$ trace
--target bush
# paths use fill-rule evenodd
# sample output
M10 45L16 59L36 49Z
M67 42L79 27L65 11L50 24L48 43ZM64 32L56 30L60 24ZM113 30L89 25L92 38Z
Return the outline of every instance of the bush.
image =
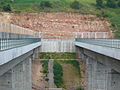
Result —
M12 9L10 5L11 4L7 4L3 6L2 10L6 12L8 12L12 11Z
M120 0L118 3L118 7L120 7Z
M42 8L52 8L52 3L49 2L51 1L41 1L40 6Z
M54 61L54 67L53 65L54 71L54 82L58 88L63 87L63 77L62 79L63 75L63 69L61 65L56 61Z
M43 68L43 72L44 74L48 74L49 70L48 72L48 60L42 60L41 63Z
M116 8L117 6L117 2L114 0L107 0L107 6L111 8Z
M70 6L71 8L76 9L80 9L80 5L81 6L79 2L77 1L76 1L72 2L72 4Z
M96 3L97 7L103 8L104 7L103 0L96 0Z
M79 89L75 89L78 90L85 90L82 88L77 88Z

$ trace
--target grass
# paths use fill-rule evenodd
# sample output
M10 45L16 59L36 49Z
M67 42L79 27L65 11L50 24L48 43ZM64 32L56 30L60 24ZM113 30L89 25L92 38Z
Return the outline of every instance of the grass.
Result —
M85 90L82 88L77 88L79 89L75 89L78 90Z
M40 53L39 57L41 58L39 59L75 59L76 58L76 54L74 53Z
M54 67L53 65L54 71L54 82L57 87L57 88L64 87L63 76L63 69L61 65L56 61L54 61Z
M63 60L65 61L62 60L57 61L60 63L63 69L63 74L64 88L67 88L65 89L77 86L80 86L81 84L81 79L80 68L78 62L75 60L70 61L72 60Z
M70 88L75 86L79 86L81 83L81 74L79 62L75 60L69 60L69 57L70 59L73 58L71 59L75 58L76 54L74 53L40 53L40 59L54 59L54 67L53 65L54 72L53 70L54 76L54 82L58 89L59 88ZM43 74L44 72L47 76L48 72L48 60L43 60L41 61L43 68ZM66 60L67 58L68 60Z
M48 60L43 60L39 62L42 64L43 70L42 72L47 75L49 71L48 70Z
M78 9L80 10L71 9L70 7L71 3L75 0L13 0L13 2L10 1L12 0L1 0L0 2L2 1L10 3L13 9L13 12L70 12L74 13L87 14L93 14L101 16L101 17L106 16L108 16L105 18L109 18L107 19L111 22L111 26L115 34L115 37L118 38L120 37L120 8L113 9L111 8L104 8L100 10L101 9L97 9L96 4L96 0L76 0L80 2L81 5L82 3L82 8ZM50 1L52 3L53 7L54 8L48 8L42 9L39 7L41 2L42 1ZM2 5L1 3L0 8ZM104 13L104 14L102 13L103 11Z
M81 78L80 66L78 61L76 60L65 60L63 61L64 60L60 61L60 62L68 64L70 64L74 67L76 68L77 72L76 74L80 76Z

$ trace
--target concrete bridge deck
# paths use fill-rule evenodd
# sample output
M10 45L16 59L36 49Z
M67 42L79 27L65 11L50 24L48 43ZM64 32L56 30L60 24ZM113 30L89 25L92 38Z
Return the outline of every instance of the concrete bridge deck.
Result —
M86 90L119 90L120 88L120 40L118 39L77 39L75 43L76 47L77 54L86 64L86 74L87 86Z
M95 52L103 55L110 56L108 57L114 58L120 60L120 40L118 39L79 39L81 40L77 40L75 43L76 46L84 48Z

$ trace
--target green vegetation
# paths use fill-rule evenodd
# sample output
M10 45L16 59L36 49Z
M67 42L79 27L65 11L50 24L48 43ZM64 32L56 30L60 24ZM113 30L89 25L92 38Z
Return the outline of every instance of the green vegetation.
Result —
M76 60L61 60L60 62L73 65L76 69L77 70L77 74L81 77L80 66L78 61Z
M118 1L114 0L107 0L107 4L106 5L111 8L117 8L117 7L118 3L117 5Z
M81 84L81 74L80 67L78 66L80 66L78 61L74 60L57 60L58 63L62 66L63 70L63 74L64 88L67 88L65 89L76 86L80 86Z
M75 1L71 3L73 4L70 5L71 8L76 9L80 9L80 5L81 7L82 5L81 6L79 1Z
M53 66L54 70L54 83L56 84L57 88L64 87L63 78L62 79L63 75L63 69L61 65L56 61L54 61L54 68Z
M12 10L11 3L10 5L11 1L9 0L4 0L6 1L2 0L0 2L0 10L3 11L7 12L11 12Z
M51 1L42 1L40 4L40 8L44 9L45 8L52 8L52 3L49 2Z
M98 16L107 18L109 22L110 21L111 22L111 26L114 30L114 31L116 38L120 37L120 0L0 0L0 10L3 11L21 12L70 12L84 14L93 14L98 15Z
M42 72L47 75L49 71L48 70L48 62L50 61L46 60L41 60L43 61L40 61L42 65L43 69L43 71Z
M96 0L96 3L97 7L102 8L104 7L103 0Z
M10 5L11 4L7 4L3 6L2 10L8 12L12 11L12 9Z
M75 59L76 58L76 54L74 53L40 53L39 57L41 58L39 59Z
M75 89L78 90L85 90L82 88L77 88L79 89Z

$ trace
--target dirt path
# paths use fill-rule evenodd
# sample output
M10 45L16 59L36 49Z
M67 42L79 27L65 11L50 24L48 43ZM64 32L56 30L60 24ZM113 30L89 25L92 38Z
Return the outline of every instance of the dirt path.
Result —
M64 83L66 87L67 88L79 86L81 85L81 80L78 74L77 75L77 71L75 67L74 67L70 64L65 64L63 63L61 64L63 68L63 77Z
M42 71L42 66L40 62L40 60L34 60L32 63L32 83L36 85L37 86L44 88L47 87L48 83L47 85L47 82L43 79L44 75L41 71ZM33 90L34 90L34 89L33 88Z

